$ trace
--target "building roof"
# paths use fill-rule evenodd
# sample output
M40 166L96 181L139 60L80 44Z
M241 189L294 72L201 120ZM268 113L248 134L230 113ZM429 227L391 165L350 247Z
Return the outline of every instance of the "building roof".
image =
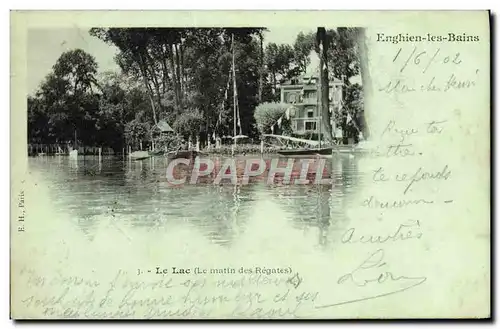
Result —
M168 123L164 120L160 120L157 125L157 126L160 130L160 131L164 133L165 132L174 132L174 131Z

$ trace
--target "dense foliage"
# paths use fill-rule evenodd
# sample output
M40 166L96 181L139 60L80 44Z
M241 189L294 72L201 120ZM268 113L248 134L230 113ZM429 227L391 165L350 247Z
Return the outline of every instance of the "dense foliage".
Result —
M31 143L74 143L76 139L80 145L109 146L118 151L130 144L135 149L152 140L165 142L165 136L154 129L160 120L168 122L175 131L176 138L207 138L215 133L219 136L234 135L233 99L237 100L240 126L237 132L253 137L269 131L273 120L277 120L285 108L280 105L271 105L279 100L279 87L281 82L304 73L310 63L310 54L316 47L315 33L299 33L293 45L269 43L264 46L265 28L92 28L89 34L119 49L115 59L121 71L98 73L98 67L94 57L78 48L62 54L35 94L28 97L28 136ZM328 31L329 74L338 78L346 77L346 110L353 111L355 119L362 109L362 95L360 86L350 86L349 78L359 73L359 59L356 40L358 34L357 29L341 28ZM236 65L236 96L233 92L232 68L233 54ZM344 120L341 115L336 120Z

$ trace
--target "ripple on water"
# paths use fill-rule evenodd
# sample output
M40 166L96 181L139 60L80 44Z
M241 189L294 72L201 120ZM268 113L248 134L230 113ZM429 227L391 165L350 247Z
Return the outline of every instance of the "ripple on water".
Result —
M164 160L130 162L106 157L100 165L97 158L89 157L75 162L66 157L29 158L30 170L36 171L42 175L50 192L50 199L56 211L70 215L83 234L90 239L95 235L100 223L107 221L128 229L144 229L148 230L165 229L175 226L185 226L197 231L216 244L228 246L245 234L245 229L259 205L265 200L268 207L275 207L294 229L301 230L319 229L319 235L324 237L344 226L348 220L345 215L348 209L353 206L353 197L363 186L363 173L358 167L357 159L346 158L334 159L326 164L332 169L333 186L308 185L304 186L288 185L270 186L261 181L242 186L222 185L187 185L180 188L170 188L163 178L167 166ZM322 237L318 239L319 244L326 243ZM261 230L266 230L265 221ZM273 221L272 217L265 220Z

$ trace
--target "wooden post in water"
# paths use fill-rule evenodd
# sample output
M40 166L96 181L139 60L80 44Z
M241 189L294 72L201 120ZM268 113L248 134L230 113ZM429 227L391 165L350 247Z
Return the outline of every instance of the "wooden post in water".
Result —
M131 147L132 146L128 145L128 158L129 164L131 161L131 156L132 150L131 152ZM130 163L129 166L129 170L131 170L130 167L131 169L131 165Z

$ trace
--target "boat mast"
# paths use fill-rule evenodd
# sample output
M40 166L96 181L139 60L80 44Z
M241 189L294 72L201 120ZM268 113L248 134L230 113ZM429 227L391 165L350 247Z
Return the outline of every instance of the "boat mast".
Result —
M322 101L321 90L321 69L320 72L320 77L318 77L317 88L317 110L319 115L319 119L317 122L317 126L319 126L318 131L319 131L318 136L319 144L319 148L321 148L321 144L322 122L322 104L321 99ZM320 60L320 68L321 66L321 58Z
M323 105L322 102L322 91L323 69L322 71L323 61L322 52L323 44L322 40L320 36L320 28L318 28L317 35L318 44L319 52L319 67L318 72L319 74L317 78L317 108L319 116L319 119L317 123L319 127L318 129L319 133L318 137L319 141L319 148L321 148L322 126L323 125L322 118Z

